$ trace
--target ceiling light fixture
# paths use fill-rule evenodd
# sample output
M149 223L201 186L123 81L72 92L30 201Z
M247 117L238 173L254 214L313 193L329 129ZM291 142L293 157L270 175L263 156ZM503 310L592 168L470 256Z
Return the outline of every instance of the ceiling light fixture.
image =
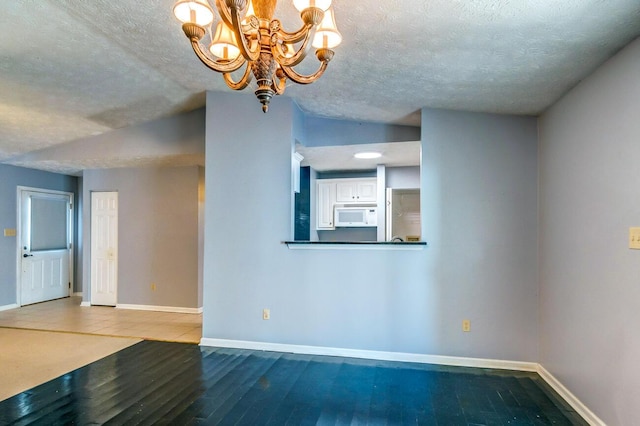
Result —
M378 152L359 152L354 155L355 158L360 159L372 159L379 158L383 155L382 154Z
M257 82L256 96L261 103L263 111L267 112L271 97L284 93L287 78L299 84L310 84L322 75L334 55L333 49L341 43L342 37L337 29L330 0L293 0L293 5L299 10L303 25L299 30L291 33L284 31L279 20L273 18L277 0L215 0L215 6L221 18L213 34L211 27L214 20L214 10L209 0L178 0L173 9L175 16L183 23L182 28L198 58L209 68L222 74L226 83L231 89L240 90L246 88L254 76ZM301 75L293 69L305 58L312 46L316 49L316 56L321 66L311 75ZM230 73L246 66L241 79L236 82ZM210 41L207 54L201 42L208 33Z

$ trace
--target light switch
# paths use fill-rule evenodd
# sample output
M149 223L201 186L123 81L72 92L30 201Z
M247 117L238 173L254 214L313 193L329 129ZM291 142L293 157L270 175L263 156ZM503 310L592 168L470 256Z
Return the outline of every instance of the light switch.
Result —
M16 229L6 228L4 230L4 236L7 237L15 237L16 235Z
M633 227L629 228L629 248L632 249L640 249L640 227Z

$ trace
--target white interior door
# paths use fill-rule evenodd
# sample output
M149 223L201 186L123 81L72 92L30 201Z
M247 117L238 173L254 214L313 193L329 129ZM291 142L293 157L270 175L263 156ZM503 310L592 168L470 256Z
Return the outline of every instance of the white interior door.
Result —
M18 192L20 200L20 279L19 283L20 291L19 305L26 305L69 296L71 289L71 274L73 261L72 250L73 226L73 194L53 191L19 188Z
M91 305L98 305L115 306L117 301L118 244L118 192L93 192L91 196Z

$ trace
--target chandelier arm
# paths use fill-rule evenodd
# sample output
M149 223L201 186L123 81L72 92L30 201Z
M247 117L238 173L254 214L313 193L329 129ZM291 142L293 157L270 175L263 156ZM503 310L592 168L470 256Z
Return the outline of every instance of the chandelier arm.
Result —
M215 0L216 8L218 11L220 16L223 21L229 28L233 28L231 13L229 9L226 5L224 1L225 0Z
M238 56L238 57L231 61L227 61L223 62L217 61L210 58L204 53L198 40L196 39L191 39L192 47L196 55L201 61L204 65L213 70L218 72L225 73L229 73L234 71L240 68L246 61L242 56Z
M285 92L286 86L286 82L287 78L286 75L282 74L281 76L279 72L277 72L275 77L272 83L272 88L276 94L277 95L281 95Z
M241 79L236 83L230 73L224 73L223 75L225 82L227 86L234 90L242 90L248 86L252 80L253 74L252 76L251 67L248 62L244 74Z
M328 62L322 60L320 67L315 73L308 75L302 75L298 73L290 67L284 66L280 66L286 76L293 81L299 84L308 84L312 83L320 77L321 77L324 72L327 68Z
M280 28L277 33L280 40L287 43L297 43L303 40L307 35L310 29L315 28L315 25L308 23L310 24L304 24L297 32L290 33Z
M256 61L260 55L260 43L255 44L255 50L252 51L249 43L242 30L242 25L240 17L240 11L234 8L230 8L224 4L224 0L216 0L216 7L223 21L234 33L241 55L248 61Z
M284 67L292 67L297 65L304 60L312 46L312 41L316 32L316 26L311 26L308 30L304 39L303 43L293 56L289 57L285 56L282 50L282 44L272 39L271 48L272 55L277 62Z
M260 43L256 43L255 50L251 50L250 44L242 31L242 26L240 16L240 11L233 9L231 10L232 16L232 24L233 24L231 28L235 34L236 40L239 44L238 47L246 60L252 62L257 60L260 56Z

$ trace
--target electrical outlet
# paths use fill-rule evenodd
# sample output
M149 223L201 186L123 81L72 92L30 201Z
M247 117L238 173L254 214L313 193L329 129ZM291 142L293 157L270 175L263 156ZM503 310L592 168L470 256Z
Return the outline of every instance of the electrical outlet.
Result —
M465 320L462 321L462 328L463 332L470 332L471 330L470 320L465 319Z
M629 248L632 249L640 249L640 227L633 227L629 228Z
M270 318L270 309L265 308L264 310L263 308L263 312L262 314L263 320L269 320Z

